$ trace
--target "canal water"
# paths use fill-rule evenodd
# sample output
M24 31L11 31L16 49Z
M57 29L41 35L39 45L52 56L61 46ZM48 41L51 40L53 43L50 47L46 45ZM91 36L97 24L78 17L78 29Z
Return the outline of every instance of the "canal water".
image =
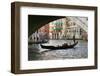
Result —
M41 44L33 44L28 46L28 59L29 61L34 60L47 60L62 59L77 59L84 58L88 58L88 41L78 40L77 39L78 43L74 48L68 49L62 49L56 50L42 49L40 45ZM49 42L42 45L51 45L55 46L59 45L59 46L67 42L69 45L74 43L73 42L72 40L49 40Z

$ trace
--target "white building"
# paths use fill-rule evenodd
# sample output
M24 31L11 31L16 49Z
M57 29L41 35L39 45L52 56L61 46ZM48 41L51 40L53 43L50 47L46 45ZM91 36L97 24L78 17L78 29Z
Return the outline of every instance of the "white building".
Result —
M87 17L70 17L72 16L60 19L54 21L49 24L50 28L50 34L49 32L50 38L51 39L72 39L75 34L75 38L78 39L83 39L83 37L87 38L87 29L88 25L87 25L88 23L87 19L88 21Z

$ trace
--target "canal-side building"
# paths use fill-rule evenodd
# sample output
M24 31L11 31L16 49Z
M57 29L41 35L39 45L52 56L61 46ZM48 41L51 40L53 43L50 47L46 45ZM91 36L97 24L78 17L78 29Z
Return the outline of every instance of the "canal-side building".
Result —
M82 27L83 22L85 23L87 23L86 19L87 21L87 18L80 18L80 16L78 20L78 17L75 21L74 17L67 17L65 18L64 18L57 20L54 21L49 23L50 29L49 28L50 31L49 36L50 34L50 39L73 39L73 37L74 35L76 39L86 39L87 41L87 35L88 37L87 32L86 30L85 32L83 25ZM81 20L83 21L82 23Z
M29 39L30 40L34 42L46 40L50 39L49 38L49 25L47 24L45 25L37 30L37 31L30 36Z
M63 24L62 21L63 23L62 19L58 19L60 20L56 20L54 21L49 23L50 29L49 28L50 34L49 32L50 39L60 39L62 34L63 26L62 28Z
M77 25L76 24L75 22L70 21L67 23L66 23L65 27L66 26L64 30L63 28L64 32L63 38L66 39L73 39L73 37L74 35L76 39L82 39L82 32L81 28Z
M39 35L40 33L40 37L42 40L45 39L49 39L49 24L46 24L46 25L42 27L39 29L38 30ZM41 37L42 37L43 38L41 38Z

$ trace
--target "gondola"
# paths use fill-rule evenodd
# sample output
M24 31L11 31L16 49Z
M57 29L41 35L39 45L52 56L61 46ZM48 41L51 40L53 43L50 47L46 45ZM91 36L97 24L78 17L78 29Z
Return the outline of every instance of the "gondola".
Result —
M63 46L48 46L40 44L41 48L46 49L56 50L57 49L67 49L72 48L78 44L78 41L76 42L75 43L71 45L67 45L67 43L62 45Z

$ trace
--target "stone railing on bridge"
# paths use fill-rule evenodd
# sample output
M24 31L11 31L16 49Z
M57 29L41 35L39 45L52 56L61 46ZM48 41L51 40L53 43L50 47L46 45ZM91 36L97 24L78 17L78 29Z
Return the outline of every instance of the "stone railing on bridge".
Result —
M86 32L88 32L88 25L83 21L77 17L69 17L71 16L67 17L67 19L71 19L69 20L74 22L79 26Z

